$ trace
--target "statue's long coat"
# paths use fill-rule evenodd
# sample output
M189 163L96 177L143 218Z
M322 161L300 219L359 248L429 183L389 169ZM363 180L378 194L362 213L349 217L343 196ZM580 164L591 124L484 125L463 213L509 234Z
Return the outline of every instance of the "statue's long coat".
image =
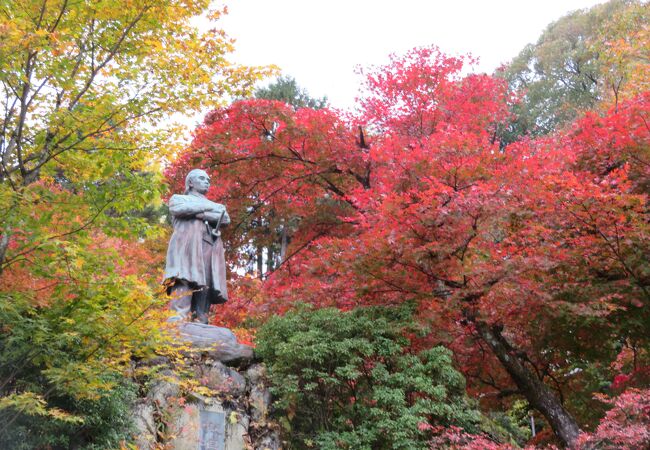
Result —
M226 271L223 245L220 237L216 242L210 234L204 221L194 218L196 214L210 210L217 213L225 212L221 224L230 224L230 219L224 205L213 202L205 198L194 195L173 195L169 201L169 209L171 214L174 231L171 237L167 254L166 266L164 278L167 285L171 285L177 280L186 280L192 288L209 288L211 303L222 303L227 300ZM210 265L212 270L207 270Z

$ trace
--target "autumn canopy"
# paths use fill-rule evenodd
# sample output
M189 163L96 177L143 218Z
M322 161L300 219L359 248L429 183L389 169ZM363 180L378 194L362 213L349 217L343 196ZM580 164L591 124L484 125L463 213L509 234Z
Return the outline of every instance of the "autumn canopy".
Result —
M472 58L447 55L434 45L391 56L385 65L364 69L363 92L355 112L338 111L316 101L297 104L285 96L259 95L212 107L187 148L176 153L162 174L170 189L159 193L159 155L142 140L149 128L134 119L161 108L184 110L181 99L195 92L173 77L172 100L151 103L151 97L109 98L85 92L83 80L93 81L93 64L47 69L83 77L77 87L42 74L2 81L8 99L21 85L34 90L35 79L53 83L50 89L61 96L46 119L26 106L34 121L18 122L22 99L5 122L18 130L3 136L2 153L12 152L1 172L3 206L9 212L0 227L0 326L22 345L33 331L17 325L21 317L36 317L38 333L64 336L52 351L78 353L66 363L80 368L110 360L115 375L129 358L141 357L137 348L126 353L105 343L119 336L124 347L136 346L138 334L123 311L136 307L151 322L165 300L154 292L163 255L162 239L152 239L165 212L154 208L136 213L137 207L183 189L185 176L192 168L203 167L214 180L208 197L227 205L232 222L224 234L231 281L229 302L216 310L215 324L233 328L241 338L254 341L256 332L271 318L302 308L334 308L355 314L368 307L410 308L409 321L419 329L402 332L404 354L446 347L482 412L508 430L509 441L488 432L471 435L449 425L421 422L418 430L434 447L477 448L552 444L585 448L640 448L650 443L648 410L650 374L650 93L647 89L647 7L635 2L608 2L615 15L594 9L571 25L591 23L579 45L564 55L570 61L588 58L595 82L591 85L550 80L558 71L530 72L567 23L559 21L510 66L493 75L472 73ZM21 354L3 350L4 360L29 359L25 366L2 373L0 416L15 419L14 411L30 401L20 393L37 392L35 398L49 401L52 391L33 388L40 382L19 374L29 366L39 367L50 385L64 384L71 399L90 386L101 391L105 386L70 379L69 368L23 349ZM44 21L51 31L32 32L34 55L44 50L43 38L58 51L82 55L86 48L59 45L55 15ZM122 327L102 329L91 356L81 348L98 332L78 312L81 306L100 322L107 310ZM234 69L221 65L237 96L263 69ZM105 80L137 80L144 88L150 84L119 66ZM91 130L73 128L84 113L96 123ZM626 40L624 34L632 22L646 27ZM116 249L128 263L112 264L108 253ZM39 61L34 56L12 66L17 71ZM159 20L167 20L174 26L173 11L161 10ZM181 45L166 33L154 40ZM149 57L135 53L134 61L147 66ZM116 99L124 104L119 113L108 108ZM129 281L121 291L113 285L118 277ZM172 67L169 54L155 67ZM538 423L538 435L530 435L531 420ZM101 56L118 64L120 53ZM18 144L17 137L29 131L31 137ZM41 414L65 414L62 407ZM118 36L111 36L117 49L123 43ZM225 40L209 43L227 49ZM213 84L210 94L226 87ZM556 96L542 102L540 93ZM129 147L128 156L114 146ZM120 306L107 299L122 298Z

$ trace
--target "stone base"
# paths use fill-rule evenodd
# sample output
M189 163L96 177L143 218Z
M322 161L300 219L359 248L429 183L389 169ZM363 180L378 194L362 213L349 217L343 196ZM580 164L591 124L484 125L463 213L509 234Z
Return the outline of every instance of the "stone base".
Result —
M216 360L226 362L240 360L244 360L248 361L252 360L254 355L252 347L247 345L238 343L236 338L232 331L226 328L203 324L195 322L182 322L177 325L180 340L190 344L193 348L207 352L209 356Z
M163 357L141 362L139 367L156 368L152 377L141 381L141 391L144 395L136 401L132 414L134 429L133 442L139 450L167 449L172 450L282 450L279 431L280 426L270 418L271 400L265 366L261 363L252 363L253 351L251 347L237 342L233 333L229 329L194 323L184 323L176 326L177 338L189 343L191 348L198 350L187 352L183 361L173 363Z
M243 450L250 446L250 440L246 437L249 424L248 416L224 408L219 401L201 401L188 404L183 408L176 410L173 426L174 439L166 445L173 450Z

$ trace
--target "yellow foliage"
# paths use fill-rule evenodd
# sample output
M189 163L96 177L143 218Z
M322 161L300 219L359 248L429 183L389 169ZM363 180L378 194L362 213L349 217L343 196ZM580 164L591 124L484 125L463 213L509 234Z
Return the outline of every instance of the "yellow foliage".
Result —
M0 411L7 409L14 409L19 410L28 415L48 416L52 419L65 422L83 424L83 418L68 413L56 407L49 407L43 396L32 392L24 392L17 394L12 394L0 398Z
M598 57L604 75L601 84L601 90L603 98L601 102L603 109L608 109L625 99L632 98L645 91L650 90L650 6L647 2L631 1L622 11L612 16L589 44Z
M188 131L169 120L176 114L191 115L250 93L255 81L273 72L273 68L240 66L227 61L234 44L216 24L224 10L209 10L210 0L98 0L94 1L40 0L3 0L0 18L0 160L0 310L2 386L0 390L0 408L12 408L11 421L23 414L47 415L55 420L80 421L74 414L49 407L52 392L74 399L95 400L111 389L117 374L129 372L132 360L151 356L153 349L169 339L163 330L165 300L158 291L160 256L144 248L140 241L154 241L162 235L159 224L161 200L164 190L160 170L182 146ZM200 30L193 19L204 14L213 29ZM168 352L178 355L181 351L168 345ZM0 429L0 441L8 429Z

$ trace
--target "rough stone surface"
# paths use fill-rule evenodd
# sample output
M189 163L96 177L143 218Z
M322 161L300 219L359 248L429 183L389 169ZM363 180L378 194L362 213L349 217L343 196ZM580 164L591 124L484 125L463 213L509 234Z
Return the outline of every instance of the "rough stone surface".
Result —
M250 410L252 421L259 422L265 421L268 415L271 403L271 394L267 387L266 370L265 366L262 364L253 364L246 372L246 376L251 384L249 398Z
M204 350L213 358L220 361L228 362L238 360L252 360L253 356L253 350L250 346L238 343L236 337L229 329L193 322L183 322L178 325L178 338L190 344L195 348Z
M249 424L249 420L247 416L237 411L233 411L226 408L219 402L212 402L207 404L198 403L186 405L184 408L177 410L173 422L173 427L172 432L175 437L169 443L168 448L175 450L196 450L201 448L200 435L201 420L200 419L201 411L210 411L224 414L225 418L225 434L223 445L224 450L243 450L247 448L247 441L246 437Z
M246 376L252 384L256 384L264 382L266 377L266 367L262 364L252 364L246 371Z
M226 416L226 445L225 450L243 450L247 448L247 433L249 426L249 418L245 415L230 413L232 414Z
M219 446L204 447L219 450L278 450L282 448L278 431L280 427L269 418L271 399L267 384L264 364L245 365L238 361L239 370L226 366L223 362L211 359L211 355L201 352L188 355L183 372L190 375L209 391L199 389L187 391L180 387L192 385L181 383L179 375L174 372L171 363L157 373L158 379L143 386L146 393L136 404L132 413L133 422L137 430L133 440L140 450L162 448L169 450L200 450L201 428L203 422L203 437L215 435L205 432L211 423L220 423L220 417L204 413L212 411L223 415L223 441L219 440Z
M149 389L147 397L151 403L157 403L158 407L163 408L167 406L169 399L178 397L180 393L180 387L178 383L178 379L169 371L164 372L164 378L154 383Z
M169 447L175 450L195 450L199 448L199 442L200 422L199 424L200 410L198 405L190 404L182 408L174 410L172 414L173 419L169 430L174 437L169 443Z
M134 444L141 450L147 450L153 447L153 444L156 439L156 425L154 417L154 406L145 400L139 400L136 404L132 412L132 420L134 427L138 431L134 436Z
M255 450L281 450L281 442L279 434L276 430L261 438L255 447Z
M258 386L253 386L249 397L251 413L251 418L255 421L265 421L268 415L271 402L271 395L268 389Z
M215 361L210 365L205 365L197 367L197 375L202 385L221 393L228 394L235 396L239 396L245 393L247 387L246 378L233 369L227 367L219 361Z

